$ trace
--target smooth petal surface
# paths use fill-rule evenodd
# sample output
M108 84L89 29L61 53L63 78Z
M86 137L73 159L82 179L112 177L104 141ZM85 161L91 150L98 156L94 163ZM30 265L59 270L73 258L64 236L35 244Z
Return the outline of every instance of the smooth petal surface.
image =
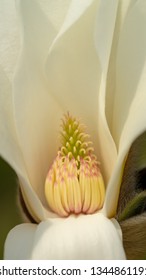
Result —
M146 5L145 1L141 0L142 1L133 1L133 5L129 9L126 16L124 21L122 30L121 31L117 48L116 67L116 82L115 93L112 98L114 106L113 105L112 131L113 137L116 143L119 149L119 145L122 132L128 117L131 110L131 106L135 97L140 99L141 91L140 84L142 79L145 72L146 54L146 37L145 30L144 26L146 25Z
M63 24L60 30L60 31L57 36L54 43L58 40L58 38L62 36L75 22L79 20L86 11L92 5L95 0L83 0L85 1L79 0L71 0L70 3L70 5L67 13Z
M2 68L0 68L0 136L1 134L0 143L0 155L10 164L17 174L20 180L22 192L27 194L27 202L26 199L26 194L24 197L26 203L31 214L33 218L37 221L41 220L45 218L45 210L43 209L39 199L34 192L32 187L30 184L25 163L17 135L16 125L15 124L13 110L13 106L12 93L11 84Z
M118 223L114 220L109 220L101 214L95 215L79 216L77 217L71 216L67 219L55 219L43 222L38 225L25 224L15 227L8 235L5 246L5 259L25 259L29 257L31 259L125 259L125 254L123 249L121 231ZM24 251L22 247L22 241L26 246ZM13 253L14 247L15 249L15 253Z
M16 76L14 82L13 92L14 100L14 113L19 141L21 144L21 149L25 162L30 183L45 207L44 186L45 176L56 154L57 146L57 134L59 127L59 120L61 115L59 106L50 95L46 85L46 81L44 75L44 62L46 58L49 47L51 45L52 41L56 34L56 31L52 25L45 16L37 1L24 1L20 1L20 12L23 28L23 34L22 43L23 47L18 65ZM27 193L25 195L27 198Z
M0 3L0 63L6 74L11 81L12 81L13 75L15 70L17 58L19 54L20 48L20 40L19 27L19 23L16 12L15 4L15 0L1 0Z
M46 68L47 70L47 78L50 91L56 99L63 109L64 112L68 111L73 115L82 119L82 121L87 127L94 143L97 152L98 154L97 141L97 113L98 92L101 75L101 69L95 47L94 33L95 31L95 24L99 1L79 1L79 3L72 1L72 5L60 32L53 44L48 56Z
M119 3L117 11L116 21L113 39L112 43L112 47L110 57L108 69L108 72L106 84L106 94L105 107L106 117L111 134L113 133L113 122L115 121L113 118L113 112L115 103L114 101L116 93L116 89L117 65L117 50L119 45L119 41L121 33L127 14L130 9L135 3L135 1L131 0L121 0L123 1L118 1ZM115 144L117 144L116 141Z
M0 127L1 138L0 145L0 154L14 169L19 177L22 193L23 193L25 202L33 218L37 221L45 219L47 211L42 206L42 202L32 188L32 183L28 168L27 154L24 155L22 147L24 143L26 149L29 147L32 151L33 143L29 141L29 130L27 130L27 123L31 123L32 111L35 105L32 99L31 108L29 107L31 99L29 95L31 91L35 93L35 86L37 79L34 73L34 88L28 84L29 91L26 90L28 80L31 79L31 74L26 67L28 58L29 61L29 55L25 62L24 58L24 71L17 71L19 78L22 74L23 78L19 80L17 89L20 99L18 97L18 105L19 109L24 108L24 103L25 97L29 97L26 101L25 116L23 114L23 110L20 118L21 122L21 127L23 131L23 140L21 143L21 138L18 131L20 126L17 123L17 113L14 112L14 106L15 94L17 94L17 90L15 91L15 87L11 81L13 75L17 57L19 54L20 38L18 38L18 27L20 23L16 16L15 1L1 1L0 6L1 21L0 36L1 40L0 53L0 59L4 70L0 67L0 118L1 116ZM41 14L43 14L37 5L36 1L21 1L23 13L26 15L24 24L27 34L26 43L28 40L30 44L26 44L31 54L36 54L36 61L39 57L40 68L39 71L41 71L41 67L44 59L44 50L49 40L52 40L52 36L49 31L49 26L48 29L48 40L43 33L46 44L42 41L43 48L40 50L41 46L35 42L35 44L31 38L30 33L37 36L33 36L34 41L38 39L38 35L37 24L35 28L35 20L37 21L39 17L39 10ZM41 129L42 124L46 123L45 114L42 116L40 108L44 111L45 107L48 112L46 100L39 103L38 99L38 108L36 120L38 122L37 118L40 112L41 125L39 122ZM46 19L40 16L40 33L42 33L41 29ZM34 48L38 46L37 52L41 51L41 56L37 56L36 52L33 52L32 48ZM32 135L35 129L35 123L33 123L33 127L29 126ZM40 170L34 174L40 174L39 179L42 175ZM34 163L36 160L37 154L32 158ZM34 19L34 23L30 24L32 18ZM43 153L45 153L43 145L42 146ZM27 114L30 108L30 115ZM34 34L34 29L36 29L36 34ZM23 92L25 94L21 100ZM43 185L41 189L43 194ZM44 140L47 133L45 132ZM51 137L54 133L50 133ZM33 13L33 8L36 7ZM53 111L55 107L52 106ZM18 123L19 121L19 114L18 116ZM24 142L26 138L28 141ZM39 90L40 86L36 89ZM40 135L43 137L39 130ZM32 29L29 29L31 25ZM45 102L46 106L43 106ZM31 168L34 170L34 166ZM29 70L31 71L31 66ZM40 94L41 96L41 89Z
M108 125L105 112L106 90L106 86L107 78L109 63L111 52L112 45L116 22L117 17L117 13L119 2L114 0L109 2L102 0L100 3L97 15L96 24L95 41L97 53L101 66L102 72L100 85L99 92L99 98L97 110L98 114L98 130L99 144L100 154L102 161L102 165L105 183L107 184L112 172L116 161L117 153L116 147L110 131Z
M59 32L61 28L67 13L68 13L68 11L72 2L72 0L56 0L58 1L51 0L35 0L35 2L37 1L39 4L44 13L47 17L53 26L57 33Z
M33 246L33 242L37 226L33 224L22 224L24 225L19 225L17 226L9 233L7 241L5 245L4 259L10 259L8 260L17 259L15 260L22 259L30 259L31 257ZM22 238L23 235L23 240ZM18 254L19 251L19 256Z
M146 24L146 2L141 0L142 1L135 1L127 13L119 42L117 54L116 73L116 84L114 105L113 124L113 131L112 129L113 136L118 147L118 157L115 169L108 188L105 204L109 216L113 216L116 212L117 202L123 169L127 154L132 144L136 138L146 130L146 116L145 112L146 96L145 90L146 86L146 35L144 27Z

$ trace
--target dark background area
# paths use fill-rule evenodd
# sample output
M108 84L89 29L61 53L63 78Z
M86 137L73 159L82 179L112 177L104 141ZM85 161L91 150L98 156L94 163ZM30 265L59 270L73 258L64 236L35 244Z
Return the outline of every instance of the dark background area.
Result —
M22 221L18 205L18 199L17 195L18 189L18 182L17 177L15 173L10 167L7 163L0 158L0 259L3 259L3 253L4 243L7 235L10 230L16 225L23 222Z

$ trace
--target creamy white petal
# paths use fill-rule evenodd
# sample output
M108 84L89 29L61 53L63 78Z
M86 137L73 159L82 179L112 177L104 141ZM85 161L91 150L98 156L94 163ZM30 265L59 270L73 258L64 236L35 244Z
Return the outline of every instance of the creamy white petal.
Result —
M54 29L52 25L45 16L43 12L36 1L27 1L20 1L20 12L23 30L22 31L23 36L22 41L23 48L18 65L13 88L14 110L16 124L18 137L21 144L21 149L25 162L30 182L43 204L45 207L46 203L44 195L44 183L47 172L56 154L56 151L58 147L58 134L60 117L62 116L62 112L60 108L53 98L50 96L48 88L46 87L46 83L43 66L49 48L55 35Z
M21 144L20 148L22 152L25 162L29 179L31 184L42 201L45 206L44 189L44 183L46 175L54 158L55 158L58 145L57 146L60 115L61 117L60 109L55 102L51 99L46 90L41 87L37 79L40 77L36 76L29 82L29 76L24 80L23 77L19 79L20 84L17 83L17 89L20 93L19 97L15 101L15 116L18 133L19 141ZM25 91L25 85L21 91L21 84L25 83L29 83L29 89ZM30 87L31 82L34 86ZM30 93L32 89L33 94ZM35 99L37 95L38 99ZM26 95L22 94L26 93Z
M19 26L19 22L17 17L15 4L15 0L1 0L0 3L0 63L10 80L12 80L16 63L20 48L20 43Z
M31 61L34 60L34 63L40 67L43 67L49 48L51 45L53 41L56 36L57 32L53 24L43 11L40 6L39 1L35 0L24 0L26 1L17 0L17 10L20 20L21 29L20 30L22 39L22 43L23 55L27 56L27 59L31 58ZM42 70L41 68L40 71Z
M49 19L51 23L52 23L56 30L57 31L59 32L61 28L65 18L67 14L69 9L72 2L72 0L56 0L58 1L50 0L38 0L40 5L43 10L45 14Z
M115 90L116 84L117 70L116 66L117 60L117 49L119 44L119 40L127 14L131 8L135 3L136 0L135 1L131 0L121 0L123 1L118 1L119 3L117 13L116 23L114 33L112 44L112 47L110 57L108 72L106 84L106 102L105 106L106 116L109 127L111 134L113 133L113 120L114 122L113 115L113 109L115 104L115 100L114 102L116 92Z
M79 1L78 5L76 1L72 1L72 5L59 35L52 46L48 56L47 65L47 74L48 84L53 96L54 96L65 112L68 111L75 116L81 118L82 122L87 126L87 130L91 136L97 155L98 153L98 147L97 140L98 142L97 109L98 97L101 75L101 68L95 46L95 25L99 2L100 1Z
M33 242L37 225L33 224L22 224L24 225L19 225L14 228L14 229L10 231L7 237L7 240L5 244L4 253L4 259L11 260L17 260L30 259L31 257L32 250L33 246Z
M108 182L115 164L116 159L117 155L117 152L114 141L110 132L106 118L105 112L106 90L106 86L108 70L111 51L116 22L118 6L119 2L114 0L110 1L102 0L100 3L97 15L96 25L95 40L96 48L99 59L101 66L102 73L100 86L99 91L98 112L98 132L100 153L102 160L102 166L104 173L104 179L106 183Z
M25 202L33 218L37 221L44 219L48 213L42 206L41 202L43 201L45 206L43 181L50 164L46 165L46 170L41 171L44 167L44 153L47 164L51 158L52 160L50 153L47 154L48 149L52 151L49 147L49 143L45 143L47 147L46 151L43 143L37 142L37 147L34 146L35 140L38 141L38 135L43 138L44 136L43 142L48 140L46 136L41 134L41 129L47 130L49 126L49 141L55 143L54 138L52 141L53 129L52 130L53 122L49 125L43 126L47 119L52 119L52 115L54 112L55 106L51 103L47 92L45 92L46 98L44 97L42 88L40 89L39 81L39 78L33 73L36 65L33 60L33 55L30 60L26 53L29 48L30 53L36 56L36 60L40 62L40 69L37 71L41 71L43 56L45 52L47 42L51 43L52 36L46 39L47 36L42 33L45 24L45 20L42 11L40 17L39 16L39 7L35 6L34 1L21 1L20 6L22 10L24 21L26 38L24 38L26 44L25 49L22 54L20 69L18 66L14 87L12 87L5 74L1 72L1 97L1 128L1 154L10 164L16 172L19 178ZM43 193L38 197L32 188L41 182L37 179L43 176L41 183L40 189L37 194ZM42 40L42 48L35 42L35 38L38 41L39 31L41 35L44 35L44 41L40 38L40 43ZM23 148L23 144L28 152L32 156L34 165L28 159L27 154ZM38 22L38 17L40 20L40 28L38 33L38 25L35 26L35 20ZM35 152L32 148L40 149L41 146L41 151ZM32 166L31 170L35 170L32 175L28 167ZM30 32L33 32L34 43L29 32ZM40 130L35 132L34 133L36 127L40 126ZM20 134L22 129L23 136L22 134L23 141L21 141ZM34 95L35 101L31 96L31 90ZM37 172L35 164L39 162L40 168L37 165ZM36 93L40 90L39 97ZM52 109L53 113L49 109L49 105ZM31 23L31 16L34 21ZM33 48L37 51L33 53ZM27 60L31 63L27 65ZM14 105L13 100L15 103L15 97L17 100ZM34 107L37 107L37 109L33 111ZM34 48L37 44L38 49ZM39 157L38 152L42 155ZM33 76L32 81L31 80L31 75ZM47 112L47 118L46 115L45 108ZM41 108L42 110L44 114L41 113ZM40 112L40 117L37 117ZM17 113L18 115L18 123L17 120ZM5 9L8 8L6 4ZM39 50L41 54L39 57ZM25 61L25 54L27 57Z
M5 250L5 259L25 259L29 256L30 259L125 259L125 255L122 243L122 239L120 227L116 220L109 220L101 214L97 214L95 215L80 216L76 217L72 216L66 219L60 219L48 220L41 223L33 228L31 224L23 224L13 229L9 234L6 241ZM22 241L23 239L23 244L27 244L23 251ZM14 244L17 245L13 256ZM30 250L28 250L28 242L30 246ZM19 249L19 248L21 248L21 253Z
M142 74L143 76L145 71L146 53L146 35L145 31L146 19L146 5L145 1L141 0L139 1L133 1L126 14L123 23L118 41L117 48L114 54L116 58L115 71L115 76L116 84L114 90L112 99L113 105L113 110L112 123L111 128L113 137L118 147L123 129L128 117L131 105L135 96L140 94L141 89L139 89L140 80L142 79Z
M1 134L0 143L0 155L8 162L18 175L23 193L25 193L24 198L29 210L33 218L37 221L39 221L47 217L46 212L43 208L39 199L34 192L30 183L23 155L21 151L19 140L18 142L17 132L14 119L13 107L13 103L11 89L11 85L4 71L0 67L0 136Z
M44 207L41 200L34 190L33 186L31 185L29 181L28 181L24 178L20 176L19 177L19 181L21 190L25 204L30 215L36 222L40 222L40 221L44 220L49 217L56 217L56 214L50 212L48 208Z
M85 1L79 0L71 0L70 3L70 5L68 11L64 20L64 22L60 30L60 31L55 39L55 42L53 43L57 43L56 42L60 36L61 36L77 21L80 19L80 18L88 9L95 1L96 0L83 0Z
M128 152L133 142L142 132L146 130L146 116L145 112L146 104L146 56L146 35L144 26L146 25L146 2L141 0L142 1L136 1L128 13L125 22L119 43L117 66L116 98L115 100L113 120L113 130L114 136L119 146L119 154L114 172L110 182L106 197L106 202L105 202L108 215L112 216L115 214L121 178L123 170L123 166Z

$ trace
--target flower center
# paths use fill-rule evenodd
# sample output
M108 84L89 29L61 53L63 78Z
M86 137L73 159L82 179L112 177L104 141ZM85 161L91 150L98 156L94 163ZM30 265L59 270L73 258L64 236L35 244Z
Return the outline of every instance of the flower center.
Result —
M60 216L65 217L72 213L77 214L82 213L87 214L91 214L98 210L102 208L104 200L105 193L105 189L103 179L100 171L99 164L95 155L94 154L94 150L92 146L92 142L89 139L89 135L84 132L84 126L78 121L74 118L68 114L66 114L62 122L61 143L62 145L58 152L56 157L47 175L45 186L45 193L48 204L52 211L56 213Z

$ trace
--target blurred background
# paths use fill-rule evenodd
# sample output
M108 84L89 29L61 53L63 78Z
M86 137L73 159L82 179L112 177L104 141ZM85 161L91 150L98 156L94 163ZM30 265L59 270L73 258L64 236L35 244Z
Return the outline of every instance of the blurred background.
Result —
M17 199L19 198L17 197L18 185L17 176L8 164L0 158L0 259L3 259L3 254L4 242L9 231L16 225L23 222L22 221L19 209Z

